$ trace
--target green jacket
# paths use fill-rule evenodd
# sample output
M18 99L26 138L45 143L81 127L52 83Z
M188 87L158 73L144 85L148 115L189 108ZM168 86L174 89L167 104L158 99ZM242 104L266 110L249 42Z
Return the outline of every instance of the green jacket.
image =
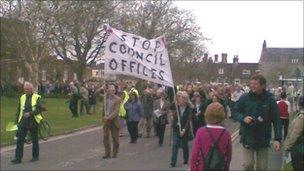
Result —
M234 109L236 113L237 118L240 123L240 141L246 148L250 148L254 149L271 147L270 146L271 133L272 127L271 129L271 124L273 124L275 137L273 138L277 141L281 141L282 137L282 128L279 115L279 110L276 102L274 99L272 94L266 91L265 90L262 94L258 95L251 92L245 94L241 96L239 100L236 104ZM247 125L244 121L245 116L250 116L255 118L254 124Z

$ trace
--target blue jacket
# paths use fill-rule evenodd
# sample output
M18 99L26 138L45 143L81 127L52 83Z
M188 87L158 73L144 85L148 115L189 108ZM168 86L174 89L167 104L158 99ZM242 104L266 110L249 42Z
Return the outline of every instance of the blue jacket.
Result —
M130 100L128 100L125 104L124 106L126 110L127 114L127 121L136 121L136 122L140 121L140 120L144 115L144 110L142 105L140 101L139 100L135 102L133 102Z

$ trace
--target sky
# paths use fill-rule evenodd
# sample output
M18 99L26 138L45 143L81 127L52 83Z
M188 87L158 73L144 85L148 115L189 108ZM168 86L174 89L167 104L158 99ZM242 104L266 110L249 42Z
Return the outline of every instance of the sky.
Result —
M201 27L201 30L206 37L211 38L211 41L206 43L207 49L211 57L215 54L228 53L228 62L232 62L233 56L238 54L240 62L258 62L260 57L263 42L265 39L268 47L304 47L303 42L303 5L304 1L181 1L175 1L175 3L179 8L184 9L191 10L196 17L197 24Z

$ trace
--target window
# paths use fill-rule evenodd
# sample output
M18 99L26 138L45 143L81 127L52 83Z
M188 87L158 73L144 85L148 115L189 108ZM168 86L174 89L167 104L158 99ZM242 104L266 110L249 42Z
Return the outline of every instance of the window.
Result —
M218 71L219 74L224 74L224 69L223 68L219 68Z
M66 81L68 80L68 71L66 70L64 70L64 73L63 80Z
M74 73L74 81L77 81L77 75L78 74Z
M299 63L299 59L292 59L292 63L296 64Z
M243 69L242 72L243 75L250 75L251 73L251 71L249 70Z
M92 70L92 77L101 78L101 70L98 70L94 69L96 70Z
M46 72L43 68L42 73L42 81L46 81Z

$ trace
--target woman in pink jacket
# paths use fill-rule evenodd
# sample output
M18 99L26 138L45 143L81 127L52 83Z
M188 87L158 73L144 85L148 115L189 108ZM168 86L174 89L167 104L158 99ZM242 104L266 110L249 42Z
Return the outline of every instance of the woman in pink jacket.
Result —
M198 130L193 144L190 161L190 170L193 171L200 170L205 170L206 166L204 166L204 158L206 158L214 142L214 141L218 140L217 144L217 148L219 153L225 161L226 166L224 170L229 170L231 159L232 153L231 134L221 125L225 117L224 109L222 105L217 102L212 102L206 109L205 118L207 125L203 127Z

